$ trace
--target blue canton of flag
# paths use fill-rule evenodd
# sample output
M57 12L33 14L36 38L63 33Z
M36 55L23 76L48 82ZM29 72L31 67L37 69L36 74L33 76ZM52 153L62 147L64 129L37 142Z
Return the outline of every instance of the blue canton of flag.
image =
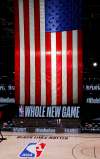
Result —
M81 25L82 9L82 0L46 0L45 3L46 22L45 25L47 33L48 32L65 31L73 30L78 29L80 29Z

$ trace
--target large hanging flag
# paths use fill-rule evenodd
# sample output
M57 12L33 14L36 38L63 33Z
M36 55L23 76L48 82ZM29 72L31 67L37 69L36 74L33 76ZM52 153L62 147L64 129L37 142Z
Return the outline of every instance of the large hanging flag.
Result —
M81 0L14 0L15 6L15 96L17 104L24 104L47 105L56 105L71 104L80 103L82 96L82 76L83 72L82 67L82 43L81 20Z

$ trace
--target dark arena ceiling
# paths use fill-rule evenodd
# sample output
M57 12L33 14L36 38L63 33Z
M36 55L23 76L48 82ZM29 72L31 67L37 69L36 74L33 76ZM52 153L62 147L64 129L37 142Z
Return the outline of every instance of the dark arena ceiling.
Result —
M100 0L83 0L83 16L82 20L83 28L83 39L84 65L85 66L84 69L85 76L91 76L91 74L96 78L100 78L100 39ZM14 11L13 4L14 0L2 0L0 6L0 69L0 76L7 76L12 77L14 73ZM92 62L97 62L98 64L96 68L94 69L92 64L94 63Z

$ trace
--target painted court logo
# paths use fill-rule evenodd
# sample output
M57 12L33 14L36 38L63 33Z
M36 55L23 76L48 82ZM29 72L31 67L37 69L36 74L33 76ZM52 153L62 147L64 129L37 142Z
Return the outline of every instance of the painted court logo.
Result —
M22 157L32 157L34 159L40 157L41 154L46 145L45 143L38 143L40 144L36 143L29 143L26 147L20 154L19 156Z

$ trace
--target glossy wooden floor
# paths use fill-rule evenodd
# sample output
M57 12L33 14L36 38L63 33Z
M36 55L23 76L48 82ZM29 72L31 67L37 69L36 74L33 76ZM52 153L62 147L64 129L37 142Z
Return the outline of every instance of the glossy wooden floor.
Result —
M40 134L26 133L14 133L8 132L10 133L3 132L4 137L8 139L6 140L2 140L4 141L0 142L0 159L18 159L20 158L19 154L23 151L28 144L36 142L38 144L43 143L47 144L46 145L43 151L40 156L41 157L34 158L34 157L31 159L100 159L100 134L58 134ZM27 156L26 159L29 159ZM22 157L23 159L26 157Z

